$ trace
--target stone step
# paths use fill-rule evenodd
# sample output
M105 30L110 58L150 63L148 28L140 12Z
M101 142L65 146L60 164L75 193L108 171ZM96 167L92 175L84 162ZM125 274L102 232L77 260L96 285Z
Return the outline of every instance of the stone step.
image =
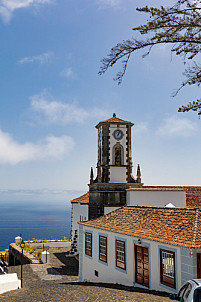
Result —
M32 262L32 264L40 264L40 261L36 259L34 259L30 262Z

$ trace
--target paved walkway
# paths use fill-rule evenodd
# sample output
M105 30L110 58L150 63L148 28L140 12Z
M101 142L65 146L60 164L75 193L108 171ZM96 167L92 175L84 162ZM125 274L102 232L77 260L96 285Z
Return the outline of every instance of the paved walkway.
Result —
M155 292L115 285L102 284L84 283L78 282L78 264L75 259L66 257L65 251L55 250L50 250L51 255L50 262L52 264L43 264L39 265L35 264L23 265L23 288L15 291L8 292L4 294L0 295L0 302L61 302L65 301L78 302L103 302L116 301L143 302L170 302L169 298L165 295L161 293ZM9 272L17 272L19 279L20 277L20 266L16 266L14 267L9 267Z

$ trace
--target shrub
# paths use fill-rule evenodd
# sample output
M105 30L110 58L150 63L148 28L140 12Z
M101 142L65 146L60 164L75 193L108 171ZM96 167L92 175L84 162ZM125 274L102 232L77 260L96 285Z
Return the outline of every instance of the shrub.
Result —
M36 259L39 260L41 260L42 253L40 252L38 252Z

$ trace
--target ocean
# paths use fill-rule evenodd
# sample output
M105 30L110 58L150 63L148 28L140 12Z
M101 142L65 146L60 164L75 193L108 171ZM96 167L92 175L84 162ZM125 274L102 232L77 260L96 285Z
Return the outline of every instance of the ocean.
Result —
M31 201L27 202L23 201L24 202L4 202L0 201L0 251L3 251L8 248L10 243L14 242L16 236L22 235L23 240L42 239L61 239L65 237L70 238L71 218L71 209L70 205L63 201L59 201L59 202L55 200L55 202L43 202L39 201L35 202Z

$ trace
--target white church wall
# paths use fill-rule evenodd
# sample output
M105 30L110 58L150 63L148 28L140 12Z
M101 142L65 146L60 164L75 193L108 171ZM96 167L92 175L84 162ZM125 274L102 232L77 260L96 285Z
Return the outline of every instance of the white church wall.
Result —
M81 221L88 220L88 204L74 203L72 203L72 230L78 230L78 224L77 222Z
M151 191L145 190L147 191L139 190L127 190L126 195L127 193L127 205L132 206L137 206L135 205L142 206L152 206L163 207L169 204L170 203L174 205L176 207L180 207L185 208L186 206L186 192L184 191L158 191L154 190L154 191L149 190Z
M104 215L105 215L120 208L121 207L106 207L105 205L104 210Z
M108 283L120 284L128 286L133 286L147 288L136 283L135 282L135 269L134 244L139 244L138 240L139 238L118 233L103 230L85 226L82 225L80 229L81 233L80 248L80 270L79 275L80 281L84 281ZM180 247L161 243L145 239L141 239L141 245L149 248L149 289L161 291L166 291L172 293L177 293L181 285L181 251ZM162 284L160 280L160 249L168 250L175 253L176 290ZM116 267L115 248L115 239L125 241L126 257L126 271ZM107 264L99 260L99 235L107 237ZM92 232L92 257L85 255L85 232ZM98 276L94 274L98 274Z
M110 174L110 181L108 182L113 183L125 183L127 182L127 178L126 171L127 173L126 167L123 167L113 166L109 168Z
M132 249L131 244L127 245L128 249L128 258L131 258L131 263L130 260L128 265L126 271L116 268L115 249L115 245L114 234L93 228L83 227L83 247L82 249L83 253L82 255L83 257L81 266L83 271L79 274L83 276L81 281L86 281L108 283L116 283L131 286L133 285L132 278L133 278L132 263ZM108 263L105 263L99 260L99 235L103 235L107 237L108 242L107 246L108 250ZM85 232L92 232L93 236L92 243L92 257L85 255ZM96 270L98 273L98 278L95 274Z
M88 220L88 204L74 203L72 203L72 209L71 220L72 218L71 225L71 254L78 254L78 247L79 237L78 233L79 227L78 222L81 221Z
M119 143L123 148L124 152L123 153L123 162L122 164L126 165L126 129L127 131L126 125L119 125L119 127L117 128L117 125L115 125L111 124L109 128L110 132L110 160L109 165L113 165L115 164L114 160L113 151L114 146ZM117 139L115 139L113 134L116 129L118 129L120 129L123 133L123 138L117 142Z

